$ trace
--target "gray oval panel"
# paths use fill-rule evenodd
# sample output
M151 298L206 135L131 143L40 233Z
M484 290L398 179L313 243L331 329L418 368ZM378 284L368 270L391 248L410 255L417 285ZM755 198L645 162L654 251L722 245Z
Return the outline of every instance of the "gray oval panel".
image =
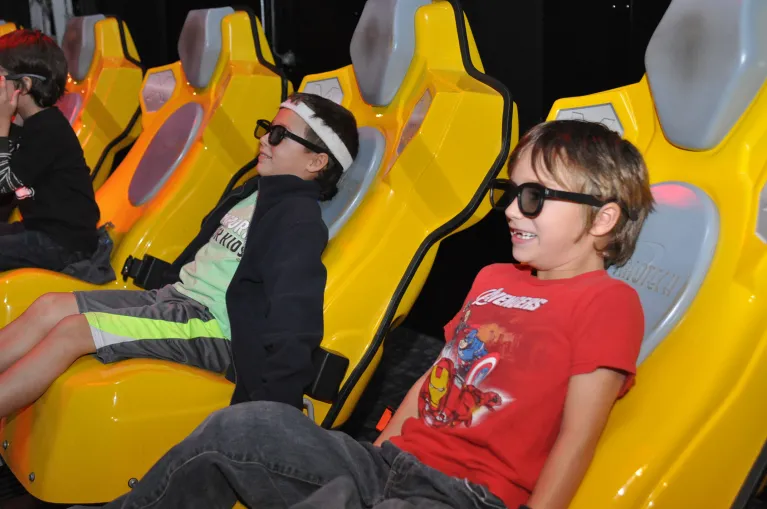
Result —
M135 172L129 187L129 198L131 205L140 206L152 199L168 180L190 149L198 133L203 117L203 109L198 103L187 103L179 108L166 120L150 143Z

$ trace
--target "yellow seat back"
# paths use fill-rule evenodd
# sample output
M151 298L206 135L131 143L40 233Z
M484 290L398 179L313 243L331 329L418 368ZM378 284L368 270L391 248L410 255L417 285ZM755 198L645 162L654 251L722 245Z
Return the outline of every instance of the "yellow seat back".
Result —
M614 408L593 462L571 508L730 508L767 437L763 399L767 388L763 297L767 291L767 217L765 210L767 171L767 70L763 28L767 22L767 3L748 0L734 4L726 0L674 0L653 36L646 54L647 75L637 84L584 97L563 99L554 104L549 118L583 118L603 122L639 147L646 160L658 207L645 224L632 259L623 267L610 269L611 274L635 287L642 301L646 322L636 386Z
M118 274L129 255L141 258L151 245L153 255L166 260L173 260L195 235L203 217L217 202L231 177L257 153L258 142L252 134L257 119L273 117L287 89L284 80L275 71L272 57L258 20L249 13L225 8L190 11L179 42L180 62L149 70L146 75L141 96L143 131L121 165L97 193L103 223L111 222L117 247L112 256L113 266Z
M490 209L484 198L488 183L500 172L517 135L516 113L505 88L481 73L481 65L472 34L456 2L426 0L417 2L369 2L365 7L351 43L352 65L336 71L305 77L301 89L334 98L354 113L360 127L361 149L356 161L342 181L340 195L322 206L332 237L323 259L328 269L323 350L334 353L339 365L326 367L312 386L323 390L310 391L305 402L308 413L324 426L338 426L348 418L377 366L385 334L409 312L429 272L441 239L479 221ZM368 34L376 30L384 32L375 43ZM333 390L342 378L338 396ZM398 39L393 44L389 34Z
M134 141L141 129L138 97L143 77L143 69L130 33L124 22L114 17L99 15L72 18L68 21L62 44L69 68L69 78L66 92L57 105L70 121L81 142L86 161L90 169L95 190L101 186L109 174L116 153Z
M1 36L16 30L17 28L18 27L14 24L16 23L9 22L3 21L5 20L0 20L0 36Z

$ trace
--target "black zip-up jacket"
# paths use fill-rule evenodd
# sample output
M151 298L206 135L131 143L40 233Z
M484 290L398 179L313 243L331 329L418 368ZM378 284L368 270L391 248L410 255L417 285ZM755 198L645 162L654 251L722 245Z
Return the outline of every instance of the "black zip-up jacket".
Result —
M84 158L83 151L75 133L67 120L58 108L50 107L39 112L26 119L22 128L13 124L10 137L0 137L0 194L20 198L14 201L22 215L24 228L41 232L47 235L58 244L73 252L81 252L89 257L97 250L99 239L98 224L100 213L95 198L89 169Z
M237 203L257 190L259 194L249 229L244 253L226 293L226 302L231 328L232 365L225 376L236 385L230 404L259 400L287 403L301 409L305 390L313 380L312 352L319 347L324 331L323 314L324 296L327 274L321 258L328 241L328 230L322 219L319 204L320 187L316 182L303 180L290 174L254 178L224 196L203 221L201 231L174 262L168 273L169 281L178 281L181 267L192 260L199 249L207 243L218 227L223 216Z

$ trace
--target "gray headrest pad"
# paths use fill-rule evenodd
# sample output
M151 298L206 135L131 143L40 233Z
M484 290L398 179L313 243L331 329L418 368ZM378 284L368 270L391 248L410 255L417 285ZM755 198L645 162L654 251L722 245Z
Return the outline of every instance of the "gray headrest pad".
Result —
M236 12L230 7L219 7L221 8L192 10L187 16L179 38L178 51L183 69L190 84L196 88L205 88L211 79L222 50L222 21L226 16Z
M698 187L683 182L665 182L651 186L656 203L655 211L648 216L637 242L635 251L625 266L609 268L611 276L629 283L639 294L645 317L645 334L639 357L640 364L659 345L684 316L692 303L709 270L719 238L719 212L712 199Z
M680 147L693 150L711 149L720 143L736 124L756 95L767 77L767 0L673 0L656 30L648 46L645 58L648 79L663 132L669 141Z
M360 127L359 132L359 148L357 156L351 166L340 179L338 186L338 193L331 200L321 202L322 216L329 230L329 238L334 238L352 216L366 195L378 174L386 148L386 137L375 127Z
M86 78L94 57L96 44L95 33L95 25L106 17L102 14L90 15L92 16L75 17L68 20L62 43L62 47L67 63L69 73L75 81L80 81Z
M431 0L368 0L365 6L352 38L350 49L352 64L363 99L369 104L376 106L386 106L394 99L408 70L415 52L415 14L420 7L431 3Z

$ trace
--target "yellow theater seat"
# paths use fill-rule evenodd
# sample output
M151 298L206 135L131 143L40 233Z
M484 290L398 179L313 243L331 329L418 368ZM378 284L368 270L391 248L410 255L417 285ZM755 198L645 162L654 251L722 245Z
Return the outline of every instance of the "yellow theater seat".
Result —
M179 39L180 62L149 70L146 75L141 96L144 131L121 165L96 194L104 221L114 223L113 237L119 245L112 257L116 272L120 271L129 255L141 258L150 246L154 255L164 259L173 259L195 235L203 217L215 204L232 176L257 154L258 142L251 136L256 119L272 117L289 90L287 80L279 74L259 22L252 13L223 8L190 11Z
M226 8L190 11L179 42L180 62L149 70L145 77L141 95L143 129L138 139L117 169L96 193L102 224L111 223L113 227L110 232L115 244L110 261L118 275L129 256L143 257L149 247L156 256L171 260L194 238L204 215L217 201L232 176L256 155L258 143L252 134L256 119L270 118L276 113L281 99L290 90L287 81L277 73L270 50L257 19L250 13ZM5 325L19 314L44 292L94 289L136 288L120 277L107 285L95 286L58 273L35 269L23 269L0 274L0 293L4 300L0 313L0 325Z
M95 190L101 186L111 170L116 153L134 142L141 130L139 100L139 94L143 78L143 67L126 24L119 19L98 14L72 18L68 21L62 45L68 63L69 75L66 94L56 104L71 123L82 145L86 161L90 169Z
M326 96L352 109L359 123L361 144L359 155L340 183L339 194L322 208L332 238L323 258L329 273L325 303L326 336L317 354L317 376L305 399L306 413L324 426L338 425L347 418L376 367L386 332L409 311L426 278L441 239L480 220L490 209L484 197L489 184L501 170L518 135L516 113L507 90L482 73L478 52L457 1L404 0L390 1L370 0L366 5L351 44L352 66L305 78L301 90ZM36 497L50 502L95 503L109 500L128 490L164 452L184 437L211 412L228 404L233 386L218 375L161 361L133 360L105 366L89 356L76 362L35 404L1 422L0 440L9 444L1 453L19 481ZM151 254L170 260L170 250L156 252L149 242ZM192 203L201 215L210 204Z
M13 23L11 22L7 22L3 20L0 20L0 36L1 36L16 30L17 26Z
M609 270L613 276L631 284L639 293L645 313L645 333L636 385L614 408L590 469L570 508L675 509L684 508L743 509L748 493L733 504L767 438L767 408L763 403L767 387L767 336L765 327L767 287L767 99L767 50L762 33L767 23L767 4L758 0L673 0L646 50L646 76L637 84L584 97L562 99L554 104L549 119L581 118L605 123L638 146L646 159L658 208L643 228L635 254L625 267Z
M516 112L505 87L481 73L482 66L471 31L457 2L400 0L395 2L371 1L365 7L351 42L352 66L333 72L305 77L301 89L334 98L354 112L360 126L361 150L334 200L322 204L324 218L332 237L323 257L328 270L323 354L317 356L318 375L305 400L307 411L321 426L338 427L347 420L378 364L385 335L408 314L429 273L440 242L448 236L477 222L490 211L484 197L490 176L499 174L518 135ZM389 30L399 38L393 49L385 36L371 43L368 34L376 28Z

